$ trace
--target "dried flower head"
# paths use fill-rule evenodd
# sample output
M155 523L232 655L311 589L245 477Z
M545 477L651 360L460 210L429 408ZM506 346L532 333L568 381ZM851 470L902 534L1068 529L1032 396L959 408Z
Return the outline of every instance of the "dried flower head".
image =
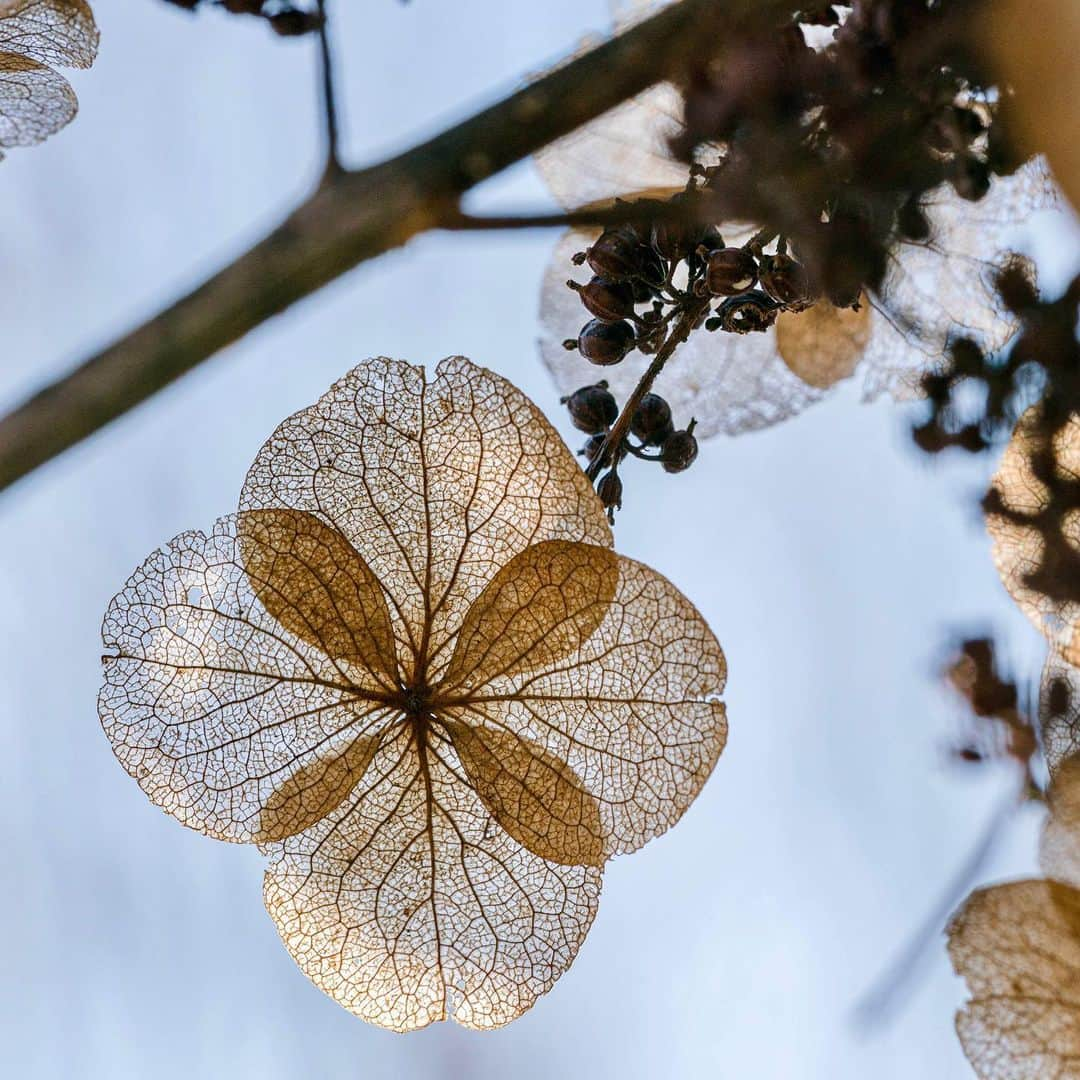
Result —
M79 103L70 85L54 68L63 67L89 68L97 55L99 35L92 12L85 0L0 0L0 159L3 149L37 144L67 125L77 113Z
M431 382L422 369L385 358L367 361L278 428L259 453L245 481L238 514L218 521L209 533L186 532L146 560L111 604L104 622L105 682L100 698L101 721L119 759L153 801L185 824L217 838L258 843L270 859L263 896L285 944L305 973L340 1004L371 1022L402 1031L452 1016L467 1027L494 1028L524 1013L570 965L592 922L606 859L637 848L676 822L705 782L726 739L723 652L699 614L669 582L645 566L614 554L603 505L559 437L529 400L502 379L459 357L442 362Z
M844 201L827 196L795 222L787 239L768 217L773 210L781 218L791 178L764 184L761 171L772 160L768 142L787 125L800 140L805 134L787 113L782 58L792 53L792 63L805 66L809 86L843 89L828 115L806 108L812 152L835 140L826 173L860 140L858 123L841 107L857 81L844 64L868 59L881 44L859 6L838 37L832 25L817 26L817 53L801 40L808 27L776 27L773 40L733 44L723 56L721 98L745 75L747 99L734 114L740 134L758 124L766 142L753 142L758 158L717 119L702 121L709 108L692 78L685 91L663 83L541 151L536 164L556 199L569 209L642 197L671 200L689 187L706 196L720 177L724 200L749 208L761 194L763 216L748 213L768 236L780 236L777 251L758 252L762 294L748 293L753 275L734 264L741 244L755 229L717 222L729 247L707 279L713 292L738 295L736 304L722 305L705 327L735 332L690 337L657 382L675 409L698 417L700 436L759 428L795 415L842 378L859 377L867 400L887 392L902 399L918 396L920 373L940 361L957 333L965 333L989 351L999 349L1018 325L993 286L1012 228L1033 210L1055 204L1056 191L1043 162L1033 161L1008 175L990 175L984 101L966 90L926 108L934 120L926 139L941 144L927 149L937 177L892 207L878 189L843 191ZM588 247L597 234L579 230L562 238L545 277L541 298L542 356L564 393L588 378L581 357L561 348L569 333L581 324L581 312L564 288L569 256ZM608 379L617 398L626 398L648 365L653 337L641 326L638 351L620 350ZM838 266L851 269L850 289L835 281ZM921 103L908 103L911 116L924 113L918 88L907 88ZM777 314L758 302L767 296L788 308ZM813 8L799 18L820 22L823 13ZM674 149L691 152L690 163L679 161ZM822 290L823 281L829 302L813 303ZM874 264L856 265L860 251ZM809 272L818 263L831 277ZM828 23L843 21L831 7ZM969 173L978 169L978 191ZM775 186L775 207L766 197Z

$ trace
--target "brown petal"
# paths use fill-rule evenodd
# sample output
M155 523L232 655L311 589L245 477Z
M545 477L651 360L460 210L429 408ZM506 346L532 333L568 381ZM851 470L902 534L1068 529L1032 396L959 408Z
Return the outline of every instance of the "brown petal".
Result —
M564 865L601 866L607 861L598 805L570 769L536 743L504 731L449 721L446 725L464 769L487 809L506 832L536 855Z
M543 748L549 759L562 763L596 801L606 856L636 849L677 821L703 787L725 743L728 728L724 705L719 699L725 684L726 664L720 645L692 604L665 578L644 565L619 556L619 583L600 625L573 655L529 672L497 676L442 710L450 719L507 732Z
M865 297L858 310L836 307L827 300L820 301L803 312L782 312L776 322L776 347L780 355L792 372L810 386L825 389L851 376L863 355L872 331L871 306Z
M255 840L261 843L282 840L305 830L338 808L361 781L379 745L379 737L361 736L354 739L338 754L319 757L291 776L271 795L260 815L260 828Z
M470 1028L496 1028L525 1013L571 964L595 916L602 874L594 867L560 865L530 852L496 823L471 786L459 778L452 748L434 736L422 741L405 724L384 739L355 794L313 828L267 848L272 860L264 880L265 904L294 960L316 985L344 1007L369 1022L403 1032L449 1017Z
M611 535L602 506L575 457L536 406L506 380L458 356L441 362L433 378L422 368L384 358L369 359L342 378L316 404L286 420L264 445L247 475L241 499L242 510L289 508L314 514L333 525L362 556L386 594L398 636L400 664L406 669L436 655L446 664L466 613L496 572L529 545L557 538L611 546Z
M614 595L618 579L618 559L610 549L568 541L549 541L531 546L511 560L496 575L468 611L452 658L441 682L443 689L480 686L497 676L516 674L556 663L575 653L599 626Z
M47 66L33 59L15 54L0 52L0 147L30 146L39 143L68 124L77 113L78 105L74 92L66 80Z
M98 699L101 722L119 760L156 804L188 826L223 840L253 842L265 831L264 810L280 791L298 790L288 779L298 770L311 773L313 762L344 741L375 734L389 722L389 712L377 701L368 700L322 651L288 632L256 597L241 562L235 517L220 520L211 533L186 532L148 558L109 605L103 626L105 681ZM277 815L286 815L285 802L277 802Z
M966 980L972 998L957 1015L956 1025L964 1050L981 1080L1037 1080L1074 1078L1080 1055L1080 891L1052 881L1026 880L976 891L965 903L948 927L949 951L955 970Z
M8 51L50 65L89 68L97 55L99 35L91 9L85 0L7 0L0 8L0 51Z
M323 650L332 660L343 660L370 673L372 683L393 691L397 684L395 646L386 600L378 581L359 554L338 531L311 514L286 508L241 512L238 529L243 563L256 594L271 615L294 635Z

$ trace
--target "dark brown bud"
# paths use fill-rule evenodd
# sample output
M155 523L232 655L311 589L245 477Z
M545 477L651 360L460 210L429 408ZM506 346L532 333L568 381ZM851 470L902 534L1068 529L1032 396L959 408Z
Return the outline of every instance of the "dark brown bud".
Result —
M592 363L605 366L620 362L633 345L635 336L633 327L625 321L610 323L593 318L582 330L578 339L578 351Z
M589 265L597 275L612 280L622 280L638 275L641 267L641 254L644 250L634 230L626 226L619 226L605 230L588 250L586 256Z
M762 257L760 283L766 292L781 304L791 307L805 306L812 300L812 293L808 275L804 266L786 254L777 254Z
M605 381L597 384L580 388L562 401L567 406L572 422L576 428L590 435L605 432L618 417L618 407L615 399L608 389Z
M709 292L714 295L733 296L746 291L753 287L757 280L757 264L751 252L741 248L727 247L709 253L706 265L706 282Z
M644 445L659 446L673 433L672 415L670 407L665 399L656 394L648 393L643 398L635 410L631 419L631 431Z
M250 14L254 15L261 14L264 0L221 0L223 6L228 12L236 14Z
M613 523L614 511L622 507L622 497L623 487L622 482L616 471L612 469L601 478L597 486L597 493L603 505L608 511L609 520Z
M617 322L634 314L635 295L633 287L630 283L623 281L614 281L600 277L594 277L584 286L570 283L579 293L583 304L592 315L606 322Z
M272 29L281 37L293 37L302 36L317 31L320 25L320 16L315 12L305 12L298 9L287 8L267 17Z
M658 222L652 226L651 239L652 245L662 258L670 260L680 260L686 258L696 247L698 241L694 230L677 222Z
M686 430L674 431L664 442L660 451L660 459L664 470L670 473L676 473L686 470L696 459L698 452L697 441L692 432L696 422L692 421Z

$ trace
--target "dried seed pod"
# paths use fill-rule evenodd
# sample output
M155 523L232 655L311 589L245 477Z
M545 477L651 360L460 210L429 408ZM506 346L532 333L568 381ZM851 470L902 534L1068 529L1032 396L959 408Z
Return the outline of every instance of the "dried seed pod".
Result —
M716 310L717 327L725 331L742 334L767 330L775 322L778 312L778 305L773 299L763 292L755 290L726 300Z
M612 323L593 318L582 330L578 339L578 348L581 354L592 363L604 366L619 363L633 345L635 336L633 327L627 322L623 321Z
M621 497L622 499L623 484L616 470L612 469L601 478L597 486L597 493L603 505L607 509L609 521L613 523L614 511L622 507Z
M590 267L597 275L612 280L623 280L638 275L641 269L643 248L634 230L626 225L605 230L585 254Z
M696 459L698 452L698 443L692 432L695 424L692 420L687 429L675 431L666 438L660 450L660 460L665 471L669 473L676 473L686 470Z
M665 399L655 393L648 393L643 398L635 410L631 419L631 432L645 445L660 447L673 432L672 413L669 405Z
M683 260L695 249L699 240L698 230L676 222L658 222L651 227L651 244L662 258L670 260Z
M302 36L317 31L320 24L320 16L315 12L307 12L292 8L287 8L266 17L272 28L279 36L286 37Z
M632 284L625 281L615 281L595 276L584 287L574 282L569 282L570 287L578 291L583 305L595 317L606 322L617 322L634 314L635 294Z
M776 254L762 257L759 280L763 289L778 302L788 307L797 307L806 306L814 300L808 275L804 266L787 254Z
M615 398L607 388L606 381L580 388L568 397L561 399L567 406L572 422L576 428L591 435L603 432L614 423L618 415L618 407Z
M743 248L726 247L709 253L706 265L706 282L708 290L714 295L733 296L745 292L753 287L757 280L758 269L756 261L751 253Z
M221 0L223 6L228 12L236 14L260 14L263 6L263 0Z

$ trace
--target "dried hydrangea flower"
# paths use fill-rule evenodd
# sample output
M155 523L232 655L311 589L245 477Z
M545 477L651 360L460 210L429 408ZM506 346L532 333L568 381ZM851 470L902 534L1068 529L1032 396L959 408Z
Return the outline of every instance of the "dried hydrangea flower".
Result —
M1030 524L995 513L986 513L987 527L993 542L993 558L1004 585L1023 612L1070 663L1080 662L1080 605L1065 595L1054 595L1052 585L1047 589L1037 588L1031 581L1033 574L1045 575L1049 582L1071 573L1072 562L1080 555L1080 518L1075 511L1062 514L1060 519ZM1020 417L991 484L1005 511L1033 518L1052 508L1052 492L1035 473L1035 457L1045 448L1039 408L1033 405ZM1055 473L1065 485L1080 482L1080 416L1073 416L1054 438L1050 449Z
M1056 205L1056 190L1044 163L1034 159L1011 176L994 178L986 195L975 204L961 197L948 184L933 190L919 203L930 230L926 240L901 242L893 249L879 294L862 298L867 313L848 316L825 302L810 327L795 334L801 314L789 313L762 334L694 336L680 348L657 384L673 406L697 418L701 436L762 428L798 413L838 381L856 375L867 401L887 393L902 400L918 396L920 374L943 358L948 343L961 331L992 353L1017 330L1016 318L1004 308L994 288L995 271L1008 258L1007 234L1032 211ZM680 130L681 96L672 84L660 84L552 144L535 156L538 170L557 201L568 209L611 203L616 197L670 197L686 187L690 169L673 157L668 142ZM562 345L582 322L576 295L565 288L572 254L587 248L597 233L582 228L563 235L546 270L541 291L542 356L563 394L589 381L590 365ZM648 365L649 357L632 353L608 378L617 397L626 397ZM705 146L697 151L700 165L716 164L716 151ZM729 232L752 233L745 225L719 226L729 244Z
M1077 1076L1077 1063L1080 1059L1080 891L1055 881L1025 880L975 891L952 920L948 928L949 952L955 969L966 981L972 997L956 1016L957 1031L966 1054L980 1080L1067 1080Z
M99 36L92 12L85 0L0 0L0 148L27 146L39 143L62 128L75 117L78 107L77 99L69 83L53 69L57 66L86 68L92 65L97 53Z
M120 761L154 802L187 825L221 839L254 842L270 857L263 897L287 947L313 982L354 1014L405 1031L448 1017L476 1029L500 1026L525 1012L571 963L596 913L603 863L615 853L632 851L676 822L704 784L726 739L724 654L699 613L664 577L613 552L603 507L569 451L533 404L504 380L460 357L443 362L430 382L423 369L387 359L368 360L279 427L259 453L245 481L238 514L218 521L210 533L185 533L147 559L114 600L105 618L105 683L99 700L102 723Z

